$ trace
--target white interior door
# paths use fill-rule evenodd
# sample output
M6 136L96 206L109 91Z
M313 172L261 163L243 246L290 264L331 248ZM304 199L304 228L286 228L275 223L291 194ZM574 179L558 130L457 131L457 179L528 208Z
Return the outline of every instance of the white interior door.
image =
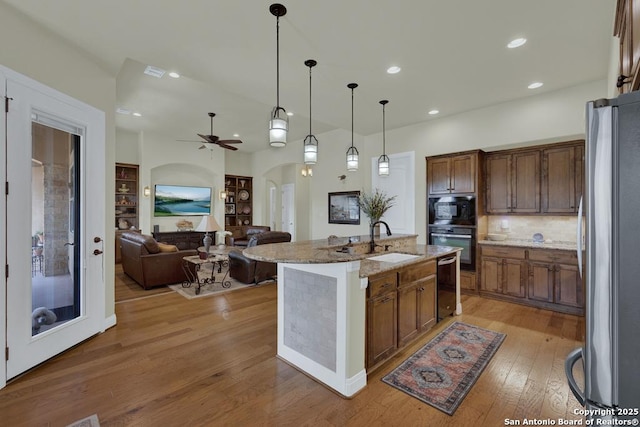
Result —
M8 275L6 279L6 340L8 351L6 366L7 380L56 355L104 329L105 295L103 257L105 173L104 156L105 132L104 113L34 81L5 69L0 69L4 81L3 87L9 100L6 116L6 177L9 191L6 197L6 238Z
M392 232L398 234L415 234L415 159L414 152L390 154L390 172L388 176L382 177L378 176L377 171L377 158L372 158L372 188L378 188L383 191L389 196L395 196L394 205L382 218L389 226Z
M295 241L295 199L294 194L295 188L294 184L283 184L281 192L282 208L282 214L281 219L282 231L289 232L292 237L292 241Z

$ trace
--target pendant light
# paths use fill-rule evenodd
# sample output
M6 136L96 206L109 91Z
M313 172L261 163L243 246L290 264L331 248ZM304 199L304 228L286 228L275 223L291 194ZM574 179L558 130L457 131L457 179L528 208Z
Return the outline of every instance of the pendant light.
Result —
M358 83L351 83L346 86L351 90L351 108L352 118L351 145L346 154L347 166L347 171L357 171L359 164L359 153L357 149L354 145L354 89L358 87Z
M309 133L306 137L304 141L304 163L308 165L317 164L318 146L318 141L316 137L312 134L312 123L311 94L312 68L317 65L317 61L310 59L304 62L305 65L309 67Z
M271 5L269 9L271 14L276 16L276 31L277 35L276 39L277 43L277 56L276 60L277 64L276 68L277 80L277 102L272 111L269 123L269 142L272 147L283 147L286 145L289 122L289 119L284 108L281 107L279 103L279 18L285 15L287 11L283 5L275 3Z
M378 159L378 176L389 176L389 158L385 152L385 105L390 101L386 100L382 100L378 102L382 105L383 109L383 153Z

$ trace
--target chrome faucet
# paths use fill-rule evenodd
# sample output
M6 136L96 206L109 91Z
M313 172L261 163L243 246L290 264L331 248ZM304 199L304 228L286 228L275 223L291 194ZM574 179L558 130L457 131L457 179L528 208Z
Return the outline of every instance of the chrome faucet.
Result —
M376 246L380 246L381 245L376 245L374 239L374 229L377 224L383 224L385 227L387 236L391 236L392 234L389 227L387 223L379 220L375 222L370 225L370 252L368 253L375 253L375 250Z

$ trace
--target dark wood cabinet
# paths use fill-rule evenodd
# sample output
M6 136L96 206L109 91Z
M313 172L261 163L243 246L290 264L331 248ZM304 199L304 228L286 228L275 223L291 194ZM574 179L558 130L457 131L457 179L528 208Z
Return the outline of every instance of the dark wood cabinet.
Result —
M478 158L477 153L466 153L456 155L431 157L427 158L427 169L428 191L430 195L461 194L476 193L476 174Z
M619 37L619 68L618 89L620 93L626 93L640 89L640 5L637 0L618 0L616 15L614 34Z
M579 140L530 148L487 153L485 160L486 192L485 196L486 210L487 214L543 214L564 215L577 213L584 186L584 140Z
M543 169L542 190L542 212L553 214L570 214L577 213L580 199L582 195L584 182L584 141L580 141L578 144L545 149L542 152Z
M492 214L519 213L535 213L540 212L540 150L520 151L507 153L487 154L485 167L486 173L486 212Z
M484 295L497 298L561 312L580 315L584 314L584 282L578 271L577 256L573 251L553 249L544 249L486 245L481 245L481 284L480 293Z
M370 278L368 287L369 297L367 305L367 366L371 367L384 360L397 350L398 313L397 298L397 271L388 272Z
M402 347L415 338L418 334L431 328L436 322L436 261L429 261L424 263L407 267L399 272L398 293L398 346Z
M481 261L481 271L482 271L480 292L486 293L501 294L521 298L525 297L525 287L524 274L526 270L525 252L521 249L515 248L487 246L482 248Z
M399 350L433 327L437 320L436 295L437 287L436 260L411 265L370 277L367 292L367 321L366 366L367 370L371 370L380 365Z

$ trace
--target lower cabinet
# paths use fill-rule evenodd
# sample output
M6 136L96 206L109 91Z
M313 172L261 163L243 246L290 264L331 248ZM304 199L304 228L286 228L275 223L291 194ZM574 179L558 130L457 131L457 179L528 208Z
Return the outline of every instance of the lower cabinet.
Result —
M476 275L474 272L464 271L460 271L460 285L461 291L469 291L474 294L477 293Z
M514 247L490 246L486 245L481 247L481 292L487 296L493 296L525 304L572 314L584 314L584 284L578 270L577 255L573 251L550 249L527 249Z
M503 247L487 247L482 249L481 264L481 269L482 273L480 291L506 295L521 298L525 298L525 273L527 269L525 258L525 253L524 249Z
M437 312L436 299L437 286L436 261L428 261L369 277L367 309L367 348L366 365L368 370L386 360L398 350L408 344L426 331L432 328L436 321Z

